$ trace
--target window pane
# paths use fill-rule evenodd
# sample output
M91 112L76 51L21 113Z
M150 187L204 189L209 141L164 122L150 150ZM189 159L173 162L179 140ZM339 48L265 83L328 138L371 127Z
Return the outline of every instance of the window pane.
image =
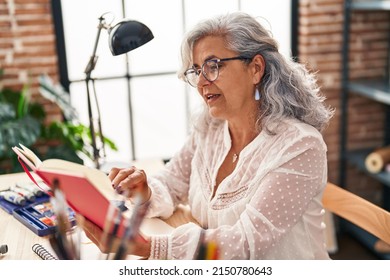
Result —
M254 16L259 17L259 21L264 27L272 32L273 36L279 43L279 48L280 52L286 56L290 56L291 54L291 1L281 0L275 0L271 1L265 0L241 0L241 5L242 11L246 12Z
M199 0L195 1L191 0L185 0L185 8L186 30L193 28L191 27L201 20L209 18L216 15L223 14L229 12L237 11L239 7L237 0L212 0L214 1L206 0Z
M85 78L84 71L93 52L98 30L99 17L106 12L112 12L115 17L115 22L119 21L122 15L121 8L121 1L87 0L80 1L76 0L61 1L63 12L66 51L67 55L69 76L69 80L76 80ZM111 76L124 75L126 70L125 62L122 56L112 56L108 46L108 35L107 30L102 29L96 54L99 58L92 76ZM113 17L112 15L105 15L106 20L109 24Z
M186 119L184 87L184 83L177 79L175 75L168 76L139 78L134 78L131 84L134 107L134 118L136 153L137 158L170 158L183 144L186 134Z
M154 35L154 39L143 46L129 53L131 62L130 71L132 74L164 72L169 71L174 72L178 69L179 61L179 49L183 31L182 24L182 9L181 0L160 1L152 0L143 0L142 3L133 1L127 7L127 16L142 22L149 27Z
M129 119L129 107L127 85L127 80L125 79L118 80L96 81L96 87L97 97L99 104L101 115L102 132L104 136L110 138L117 146L119 150L118 152L106 149L107 157L110 161L121 161L130 162L132 157L131 151L131 147ZM80 119L82 123L89 126L87 101L86 88L84 83L72 83L70 87L72 104L80 114ZM93 117L97 117L97 111L94 109ZM93 108L95 108L94 104L94 100L92 99Z

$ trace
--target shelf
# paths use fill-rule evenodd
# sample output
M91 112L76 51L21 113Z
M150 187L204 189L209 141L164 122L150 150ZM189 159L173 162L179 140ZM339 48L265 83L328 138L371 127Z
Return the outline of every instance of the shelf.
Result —
M353 81L355 82L351 82L347 83L348 90L352 91L358 94L379 102L389 105L390 105L390 88L389 84L382 81Z
M390 173L388 172L381 172L377 174L372 173L367 170L365 166L365 159L367 156L372 150L373 149L363 149L365 150L360 150L352 151L348 152L347 156L347 160L353 164L360 170L365 172L372 177L385 185L390 188Z
M390 1L366 1L356 2L352 1L351 4L350 8L354 10L389 10L390 12Z
M368 155L373 149L352 150L348 151L347 145L348 121L348 100L350 94L359 95L384 105L390 105L390 81L386 78L381 81L377 80L349 80L350 75L349 70L350 43L351 21L351 15L353 11L365 11L368 13L376 11L381 11L390 12L390 0L383 1L377 0L345 0L344 11L343 34L342 63L343 67L342 76L342 96L341 105L342 109L341 126L341 141L340 158L345 159L340 166L340 186L347 188L347 163L353 164L355 168L363 172L375 180L383 184L383 208L389 211L390 207L390 173L386 172L382 172L375 174L368 171L365 165L365 160ZM344 226L340 228L346 228L370 250L377 254L374 245L378 239L357 227ZM389 137L387 133L389 125L390 117L387 112L385 126L385 143L387 146ZM383 254L379 256L384 259L390 259L390 254ZM386 107L388 113L390 108Z

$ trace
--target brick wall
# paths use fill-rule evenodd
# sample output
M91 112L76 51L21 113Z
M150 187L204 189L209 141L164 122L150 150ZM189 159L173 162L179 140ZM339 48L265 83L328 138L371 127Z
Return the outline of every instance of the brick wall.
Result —
M55 38L50 6L50 0L0 0L0 68L4 69L5 75L3 86L20 89L24 83L31 81L31 92L38 101L44 104L49 115L48 120L59 118L59 110L49 102L38 96L37 79L40 75L45 73L54 79L58 80L57 60L55 48ZM300 14L299 23L299 60L318 73L319 82L330 106L336 108L336 114L325 133L325 140L328 144L329 172L329 181L338 182L339 175L340 119L341 70L342 29L343 21L343 0L300 0L299 5ZM351 49L351 78L370 77L379 77L385 75L385 67L387 60L387 45L389 30L389 14L381 12L354 12L352 16ZM349 110L349 148L369 147L382 144L384 115L382 106L365 98L351 95ZM378 189L378 183L351 167L348 173L348 182L354 187L356 191L369 196L374 200L379 200L378 191L370 191Z
M340 119L342 52L343 9L344 0L300 0L299 35L299 59L317 72L322 91L327 96L327 103L336 109L336 114L325 134L325 140L328 145L329 171L329 180L337 183L339 179ZM388 57L389 24L390 20L388 12L372 12L354 11L351 16L350 49L350 79L381 77L385 76ZM378 146L383 145L384 130L384 109L382 105L365 98L350 93L348 111L348 148L353 149ZM380 186L378 182L363 174L351 166L348 166L347 179L348 187L359 194L379 203L381 198Z
M57 54L56 52L54 28L51 13L51 0L0 0L0 69L3 69L4 75L1 81L3 87L11 88L15 90L20 90L24 84L30 84L30 92L36 101L43 104L48 115L45 122L50 122L55 119L57 120L61 118L59 109L50 102L42 98L38 92L38 77L43 74L47 74L55 80L58 80Z

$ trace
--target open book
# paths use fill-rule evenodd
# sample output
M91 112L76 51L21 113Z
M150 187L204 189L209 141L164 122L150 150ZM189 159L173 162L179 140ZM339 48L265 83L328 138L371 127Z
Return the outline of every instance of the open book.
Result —
M64 195L67 203L73 210L98 226L99 228L104 229L110 204L118 200L118 195L112 187L109 178L103 171L68 161L59 159L50 159L42 161L28 148L20 144L20 148L16 146L12 148L17 155L25 171L34 182L35 180L31 175L27 167L29 167L49 188L43 190L50 195L52 195L54 181ZM122 236L124 232L124 223L129 211L124 211L117 236ZM150 235L150 227L153 222L149 221L145 221L146 230ZM165 225L168 227L162 228L165 234L171 226ZM161 227L161 223L158 221L159 227ZM141 233L143 227L141 225ZM43 187L38 185L41 189Z

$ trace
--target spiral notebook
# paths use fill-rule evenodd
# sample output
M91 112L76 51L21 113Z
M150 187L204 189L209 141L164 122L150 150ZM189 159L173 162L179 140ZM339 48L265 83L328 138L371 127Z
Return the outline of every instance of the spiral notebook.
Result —
M37 243L32 246L33 253L34 251L41 259L46 260L57 260L59 259L55 256L42 245Z

